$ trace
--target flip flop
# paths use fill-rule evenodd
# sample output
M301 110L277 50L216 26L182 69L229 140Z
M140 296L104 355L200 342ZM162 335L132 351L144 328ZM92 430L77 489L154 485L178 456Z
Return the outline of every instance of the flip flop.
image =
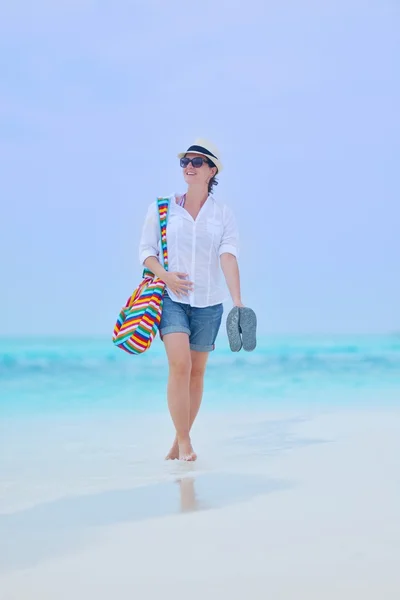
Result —
M239 308L239 326L242 338L242 343L244 351L253 351L256 346L256 342L257 318L255 312L251 308L246 307L242 308Z
M230 348L232 352L239 352L242 346L242 342L240 334L239 321L239 308L235 306L231 310L227 315L226 326Z

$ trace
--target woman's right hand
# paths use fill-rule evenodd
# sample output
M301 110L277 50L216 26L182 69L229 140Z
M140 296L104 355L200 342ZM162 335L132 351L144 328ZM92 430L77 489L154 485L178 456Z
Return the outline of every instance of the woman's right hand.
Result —
M164 276L164 281L170 290L179 297L183 296L187 296L189 292L193 290L193 282L187 280L188 274L179 272L168 272L166 276Z

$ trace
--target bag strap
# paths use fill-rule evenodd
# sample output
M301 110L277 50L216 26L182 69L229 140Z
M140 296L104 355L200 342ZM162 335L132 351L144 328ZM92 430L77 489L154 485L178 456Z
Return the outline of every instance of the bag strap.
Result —
M168 271L168 253L167 242L166 229L167 225L170 202L169 198L158 197L157 200L158 215L159 217L160 233L161 249L164 269ZM154 275L149 269L145 268L143 271L142 277L154 277Z
M169 198L161 198L161 197L157 199L159 219L160 228L161 246L162 253L163 259L164 269L168 271L168 254L167 241L166 230L168 217L169 207Z

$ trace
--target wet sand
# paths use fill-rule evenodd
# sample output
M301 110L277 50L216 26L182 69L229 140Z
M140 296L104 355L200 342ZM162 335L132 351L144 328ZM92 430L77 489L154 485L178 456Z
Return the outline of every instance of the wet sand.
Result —
M316 415L255 415L226 419L207 414L197 432L204 445L197 464L164 463L157 454L164 442L164 429L151 454L140 453L129 432L145 433L144 423L115 419L110 435L110 419L92 423L89 431L84 422L56 423L46 439L37 427L26 444L32 449L29 455L21 445L29 430L28 423L13 424L5 438L9 450L2 462L0 529L0 600L116 598L171 599L187 595L192 599L265 599L374 599L397 600L400 596L400 508L400 411L340 411Z

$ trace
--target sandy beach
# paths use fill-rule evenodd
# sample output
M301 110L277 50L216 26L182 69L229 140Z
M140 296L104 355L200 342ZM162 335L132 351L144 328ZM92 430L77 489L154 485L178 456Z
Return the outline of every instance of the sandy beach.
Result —
M349 600L354 598L396 600L400 597L400 479L398 465L400 450L400 412L391 409L379 411L344 410L313 414L238 414L229 418L207 412L196 430L200 458L196 464L166 463L158 459L169 434L165 416L133 418L118 416L93 421L90 428L81 420L38 421L34 428L31 421L3 423L2 438L9 451L2 455L3 478L0 501L0 599L5 600L111 598L173 599L178 597L228 599L252 598ZM147 453L143 446L146 418L158 422L159 436ZM28 456L22 440L32 448Z

